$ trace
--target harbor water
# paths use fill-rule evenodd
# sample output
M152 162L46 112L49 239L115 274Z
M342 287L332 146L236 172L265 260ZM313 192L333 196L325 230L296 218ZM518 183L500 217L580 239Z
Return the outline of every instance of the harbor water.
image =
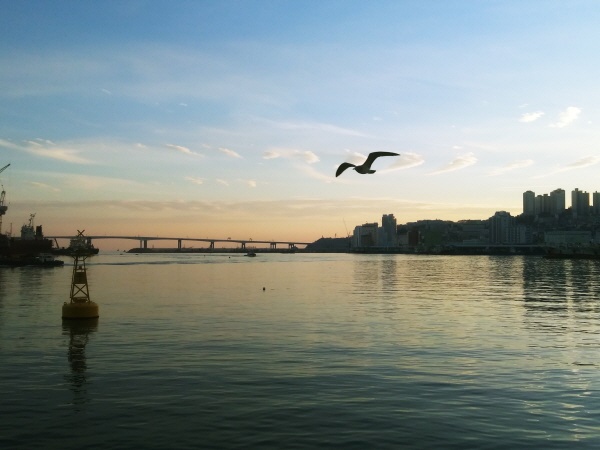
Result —
M600 449L600 261L547 260L540 257L311 254L260 254L254 259L238 254L106 254L88 258L89 297L100 306L100 319L90 322L62 322L60 309L69 296L72 267L67 257L64 268L0 268L0 449L132 449L469 449Z

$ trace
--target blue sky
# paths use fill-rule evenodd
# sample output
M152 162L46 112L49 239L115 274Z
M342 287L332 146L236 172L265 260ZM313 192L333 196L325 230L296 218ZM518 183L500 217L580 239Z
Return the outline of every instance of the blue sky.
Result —
M342 236L360 223L380 220L382 214L394 213L400 223L421 219L486 219L499 209L521 214L523 192L548 193L555 189L599 191L598 72L600 6L594 1L151 1L26 1L1 1L0 32L0 166L12 163L0 176L10 207L3 224L17 229L33 211L47 234L70 234L81 228L92 234L146 234L171 236L314 240L322 236ZM335 179L335 169L342 161L358 161L372 151L400 152L399 158L382 158L375 163L376 174L363 177L350 170Z

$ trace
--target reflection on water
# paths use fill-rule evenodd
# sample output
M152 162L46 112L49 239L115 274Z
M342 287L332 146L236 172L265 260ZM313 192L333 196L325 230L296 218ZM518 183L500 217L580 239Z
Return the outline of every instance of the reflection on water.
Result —
M87 389L87 362L85 350L89 339L90 334L96 332L98 328L98 319L74 320L63 320L62 324L63 336L68 334L69 339L67 355L70 369L70 373L65 376L66 381L70 384L73 395L73 404L77 406L88 402Z
M0 271L0 394L0 448L336 448L351 449L374 448L600 448L599 352L600 320L598 263L591 261L552 261L534 257L480 257L409 255L295 255L261 255L256 258L198 255L162 255L97 256L90 265L92 294L103 310L101 333L97 322L60 322L61 305L68 299L70 271Z

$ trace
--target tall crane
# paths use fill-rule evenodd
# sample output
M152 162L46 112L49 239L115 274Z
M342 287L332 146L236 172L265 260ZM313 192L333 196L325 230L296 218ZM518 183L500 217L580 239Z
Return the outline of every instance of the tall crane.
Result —
M4 203L5 197L6 192L5 191L3 185L0 184L1 189L2 189L0 193L0 235L2 231L2 217L6 212L8 208ZM1 168L0 169L0 173L1 173L7 168L10 166L10 163L5 166Z

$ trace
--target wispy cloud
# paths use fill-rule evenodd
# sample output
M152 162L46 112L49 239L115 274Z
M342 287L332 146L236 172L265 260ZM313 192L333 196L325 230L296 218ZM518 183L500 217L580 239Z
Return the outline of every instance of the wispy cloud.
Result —
M533 165L534 161L530 159L525 160L521 160L515 161L504 166L497 168L490 172L490 175L495 176L514 170L523 168Z
M202 178L188 176L184 178L185 180L190 182L194 184L201 185L205 182L204 181Z
M183 146L172 144L165 144L166 147L170 148L185 154L195 156L202 156L201 154L194 152L188 148Z
M257 187L257 183L256 180L250 179L246 180L239 180L242 182L248 186L248 187L255 188Z
M533 178L540 178L548 176L567 171L581 169L598 164L600 161L600 156L587 156L571 163L561 166L554 170L548 173L536 176Z
M379 171L384 172L406 169L414 167L421 165L425 162L424 158L420 155L412 152L402 152L399 157L394 157L394 162L386 169Z
M454 171L463 169L467 167L476 164L477 160L473 153L467 153L454 159L454 160L435 171L429 174L435 175Z
M44 190L47 191L49 190L55 192L60 192L60 189L57 188L44 183L32 181L32 182L29 183L34 186Z
M311 151L307 151L292 149L272 149L274 150L265 151L263 154L263 159L270 159L283 158L297 160L310 164L316 163L320 160L318 156Z
M536 111L534 112L524 113L519 120L519 122L526 123L534 122L535 121L544 115L544 112L540 111Z
M220 149L219 147L219 151L230 157L237 158L241 158L243 157L236 152L230 149L221 147Z
M280 122L264 119L259 120L263 122L280 129L287 130L316 131L321 131L329 133L349 136L362 137L368 137L368 135L362 132L326 123L310 122Z
M48 140L38 139L30 141L26 141L24 145L19 145L12 142L0 139L0 147L8 148L8 149L26 152L40 157L54 159L75 164L92 164L95 162L81 156L80 155L81 151L76 149L60 146L59 146Z
M572 163L566 165L563 169L564 170L569 170L582 168L594 165L600 162L600 157L598 156L589 156L580 159Z
M334 176L334 170L331 171L331 175L324 174L316 169L312 166L306 165L299 165L298 169L307 176L311 178L325 182L330 183L336 180Z
M216 179L216 182L220 184L225 186L229 186L229 182L223 179Z
M550 125L550 127L557 128L562 128L570 124L578 118L582 111L577 107L571 106L561 113L560 112L559 118L557 122Z

